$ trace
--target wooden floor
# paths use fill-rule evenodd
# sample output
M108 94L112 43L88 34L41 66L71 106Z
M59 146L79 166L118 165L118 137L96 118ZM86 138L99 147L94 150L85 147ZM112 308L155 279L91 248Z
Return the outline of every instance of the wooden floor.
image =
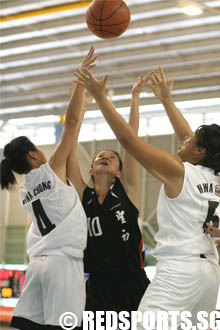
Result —
M12 328L4 324L3 326L0 322L0 329L3 330L13 330L11 329L16 330L15 328Z

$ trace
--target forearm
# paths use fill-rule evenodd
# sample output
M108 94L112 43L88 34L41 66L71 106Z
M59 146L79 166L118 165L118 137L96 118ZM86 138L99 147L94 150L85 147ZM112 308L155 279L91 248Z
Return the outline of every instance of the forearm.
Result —
M173 100L171 96L169 96L161 101L165 109L170 121L177 136L181 144L183 140L184 140L186 136L191 136L194 134L193 133L188 123L182 114L179 110L175 105Z
M76 88L69 102L66 113L66 121L73 121L77 122L77 126L79 122L81 117L81 113L83 106L85 95L85 88L82 86L78 84L77 84Z
M129 124L132 128L136 134L138 134L139 124L139 93L133 93L132 96L130 110L129 120Z
M138 163L136 159L125 149L124 156L124 161L123 174L122 178L124 187L129 197L134 204L137 205L138 180ZM139 93L133 91L132 96L130 110L129 120L129 124L135 134L138 135L139 121Z

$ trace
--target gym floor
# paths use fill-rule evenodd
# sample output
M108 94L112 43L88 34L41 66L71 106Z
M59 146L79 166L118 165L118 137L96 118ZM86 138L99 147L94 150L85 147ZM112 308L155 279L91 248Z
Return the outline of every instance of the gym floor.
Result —
M3 330L10 330L8 329L13 330L11 329L17 330L14 328L12 328L6 325L2 325L0 322L0 329Z

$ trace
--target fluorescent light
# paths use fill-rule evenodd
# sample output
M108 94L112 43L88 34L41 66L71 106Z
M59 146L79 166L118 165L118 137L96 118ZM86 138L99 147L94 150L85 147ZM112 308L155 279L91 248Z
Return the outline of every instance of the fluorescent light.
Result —
M50 115L46 116L32 117L23 118L11 119L7 122L11 125L16 125L21 126L34 124L47 123L58 123L60 120L60 116Z
M196 2L189 0L184 0L182 1L178 1L178 7L184 14L192 16L199 15L203 13L203 6L200 4Z
M18 270L23 271L27 269L27 265L21 264L0 264L0 269L13 270Z
M198 15L202 14L203 10L200 8L193 5L187 5L183 7L182 6L181 10L183 13L191 16Z
M17 130L17 126L10 124L6 123L8 124L3 125L2 130L5 132L16 132Z

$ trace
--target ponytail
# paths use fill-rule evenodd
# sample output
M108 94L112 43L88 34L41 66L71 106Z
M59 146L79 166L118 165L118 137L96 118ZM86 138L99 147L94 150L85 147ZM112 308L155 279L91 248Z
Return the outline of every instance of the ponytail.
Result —
M14 184L15 186L16 182L17 184L15 176L11 169L9 160L7 159L3 159L0 166L0 183L2 191L4 189L11 190Z
M5 146L3 154L5 158L2 160L0 168L1 173L0 174L0 179L1 189L5 189L9 190L12 189L13 185L17 183L15 176L13 172L20 174L25 174L32 170L27 158L28 151L35 151L36 149L34 145L26 136L21 136L14 139L9 143Z

